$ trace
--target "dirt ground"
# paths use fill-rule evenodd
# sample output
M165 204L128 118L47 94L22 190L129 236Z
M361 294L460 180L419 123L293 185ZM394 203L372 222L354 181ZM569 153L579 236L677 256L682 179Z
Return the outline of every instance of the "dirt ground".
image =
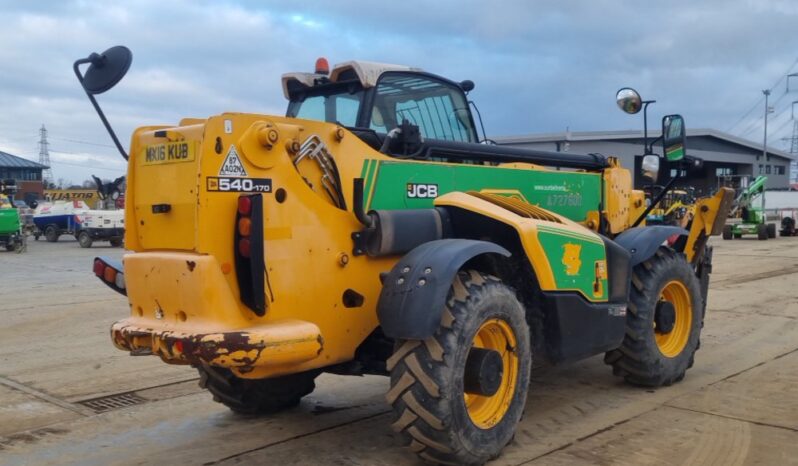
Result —
M121 256L122 251L100 242L91 249L81 249L73 240L63 239L57 244L31 241L25 254L0 253L0 464L94 464L310 464L411 465L419 463L400 444L390 428L388 408L382 397L388 385L387 378L322 375L317 381L317 389L296 408L271 417L250 418L234 415L197 387L197 374L188 367L166 365L154 357L132 357L112 347L108 333L110 324L128 313L127 301L97 281L90 270L94 255ZM767 465L798 464L798 237L764 241L712 239L716 248L707 319L695 365L681 384L654 390L626 386L598 357L534 374L526 409L515 439L492 465L626 464Z

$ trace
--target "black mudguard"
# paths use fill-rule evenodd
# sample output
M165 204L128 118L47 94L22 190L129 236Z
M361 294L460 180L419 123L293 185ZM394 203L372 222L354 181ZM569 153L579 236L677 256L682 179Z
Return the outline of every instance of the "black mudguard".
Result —
M390 338L407 339L424 339L434 334L440 323L447 295L456 274L468 260L484 254L497 254L508 257L512 254L504 248L491 242L462 239L443 239L428 242L418 246L398 261L385 278L377 306L377 315L384 334Z
M633 267L653 256L661 244L672 235L687 236L689 231L681 227L662 225L653 225L655 226L638 227L627 230L616 237L614 241L632 254L631 255L630 266Z

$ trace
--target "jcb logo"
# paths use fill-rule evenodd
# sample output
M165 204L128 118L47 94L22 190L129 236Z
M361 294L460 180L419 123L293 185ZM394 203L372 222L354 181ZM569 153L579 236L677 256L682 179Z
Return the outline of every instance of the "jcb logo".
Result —
M436 198L438 195L438 184L425 184L407 183L407 198Z

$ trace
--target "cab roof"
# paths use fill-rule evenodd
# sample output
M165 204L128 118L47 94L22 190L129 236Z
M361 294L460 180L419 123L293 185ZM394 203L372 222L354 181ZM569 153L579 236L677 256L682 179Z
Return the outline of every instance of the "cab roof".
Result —
M286 73L282 75L282 86L286 99L290 99L290 94L303 89L312 87L321 79L329 80L328 82L337 82L348 81L357 79L364 88L374 87L382 74L389 71L410 71L419 72L424 70L419 68L402 65L363 61L348 61L336 65L332 68L328 76L324 74L299 72Z

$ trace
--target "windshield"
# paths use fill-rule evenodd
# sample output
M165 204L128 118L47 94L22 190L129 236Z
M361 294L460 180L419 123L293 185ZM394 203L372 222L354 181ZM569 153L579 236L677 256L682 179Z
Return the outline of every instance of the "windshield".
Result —
M340 124L344 126L352 127L357 126L357 118L363 93L361 89L352 90L351 86L328 89L324 93L307 94L302 98L289 102L288 116L305 119L323 121Z
M442 140L466 142L477 142L467 103L461 90L453 85L424 75L405 73L390 73L381 77L377 87L371 119L370 128L379 132L386 132L398 126L405 120L419 127L422 137Z

